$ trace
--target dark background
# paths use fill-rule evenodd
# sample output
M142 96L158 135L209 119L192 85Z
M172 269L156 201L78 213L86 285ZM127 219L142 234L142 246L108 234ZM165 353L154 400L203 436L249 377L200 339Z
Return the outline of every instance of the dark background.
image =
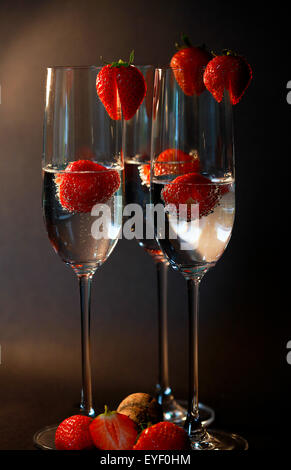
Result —
M236 170L237 184L237 215L232 239L224 255L215 268L207 274L201 285L200 382L200 399L216 409L216 427L242 433L248 440L252 449L280 448L290 417L291 366L286 361L286 345L291 336L291 321L288 301L288 241L283 236L288 219L288 182L289 136L288 121L291 110L286 101L286 84L291 77L288 55L287 27L282 19L289 16L286 10L268 15L265 9L254 11L254 3L247 3L170 0L124 1L4 1L0 0L0 79L2 94L0 109L0 173L1 177L0 286L0 339L2 358L0 369L0 449L32 449L32 435L39 427L57 422L76 411L80 386L80 348L79 301L76 276L53 252L44 229L41 210L41 162L45 67L51 65L100 65L100 54L108 60L127 58L131 49L135 49L135 64L164 64L169 62L181 31L188 33L194 44L206 43L211 50L230 48L246 56L254 69L254 78L242 101L235 108ZM157 379L157 309L155 267L149 256L134 242L121 240L106 264L94 275L92 309L92 345L95 402L98 411L106 403L113 407L128 394L138 391L152 392ZM169 329L171 383L176 397L185 398L187 389L187 312L185 280L172 270L169 274Z

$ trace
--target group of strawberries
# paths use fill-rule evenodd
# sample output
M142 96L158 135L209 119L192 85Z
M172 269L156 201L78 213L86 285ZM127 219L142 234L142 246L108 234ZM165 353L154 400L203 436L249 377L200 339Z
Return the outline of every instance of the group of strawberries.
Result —
M83 415L74 415L66 419L58 426L55 437L55 446L57 450L90 450L94 449L105 450L190 450L190 442L187 434L184 429L173 423L163 421L149 426L140 432L136 422L124 414L115 411L110 412L105 405L105 412L94 419Z
M238 104L252 78L252 70L245 58L228 50L223 51L222 55L215 55L207 50L204 46L200 47L193 47L186 36L182 35L183 42L182 46L177 46L179 50L172 57L170 64L177 82L187 96L199 95L207 88L218 102L222 101L225 89L229 91L231 104ZM119 120L122 114L125 120L131 119L135 114L146 94L146 83L142 73L132 64L133 58L133 52L128 63L121 60L104 66L98 74L96 82L97 93L111 119Z
M193 204L199 204L199 217L207 216L213 210L227 190L227 186L212 185L210 180L199 173L199 159L196 154L192 155L173 149L167 149L158 156L154 169L155 176L170 175L178 176L170 183L166 184L161 193L161 197L167 207L174 207L177 215L191 222L192 215L191 208ZM110 199L120 186L120 175L115 169L108 169L90 160L78 160L69 164L64 172L57 175L56 180L59 200L63 208L71 212L91 212L92 207L96 204L104 203ZM142 165L140 173L143 183L149 187L150 177L150 164ZM185 214L179 210L182 204L186 206L187 210Z
M185 36L182 36L183 44L173 56L170 62L176 81L186 96L199 95L206 89L211 92L216 101L221 102L224 95L224 90L228 90L231 103L236 105L240 100L252 78L252 70L245 58L230 51L226 51L220 55L211 54L205 47L193 47ZM196 154L192 155L177 149L166 149L156 159L154 172L156 176L168 174L179 176L164 188L162 197L166 205L174 204L177 208L179 204L199 204L201 216L209 214L217 204L222 195L221 191L218 186L214 188L209 179L199 174L199 158ZM82 155L80 159L69 164L63 173L59 174L56 179L57 189L59 200L64 209L71 212L90 212L93 206L98 203L103 203L109 200L120 186L120 176L116 170L107 168L94 162L94 155L87 157ZM99 97L111 119L118 120L122 117L126 120L131 119L143 101L146 94L146 82L141 72L132 64L133 58L133 52L128 62L120 60L103 66L96 79L96 89ZM143 183L149 187L150 179L150 165L143 165L140 175Z

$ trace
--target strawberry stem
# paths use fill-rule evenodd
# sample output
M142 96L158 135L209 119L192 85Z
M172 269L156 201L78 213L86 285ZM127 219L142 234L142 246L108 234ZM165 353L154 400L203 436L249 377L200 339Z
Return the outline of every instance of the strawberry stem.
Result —
M130 54L129 59L129 64L132 64L134 60L134 49L133 49Z
M190 47L192 47L192 45L190 41L188 36L183 33L181 33L181 38L185 46Z
M186 34L182 33L179 35L181 36L181 40L182 44L179 44L179 42L176 42L175 45L176 49L180 50L184 48L191 47L192 47L192 45L190 41L188 36Z
M236 53L231 50L226 48L227 49L223 49L222 51L222 55L230 55L235 56L238 54Z
M179 50L186 48L193 47L193 46L189 38L186 34L182 33L181 34L181 40L182 44L180 44L177 42L175 43L175 47ZM200 45L194 46L196 47L203 50L207 51L207 48L204 42Z
M111 67L122 67L120 66L128 67L133 63L134 59L134 50L132 50L129 57L129 61L127 62L120 59L116 62L116 61L111 63Z
M106 417L109 417L115 414L117 412L115 411L111 411L107 405L104 405L104 413L102 415Z

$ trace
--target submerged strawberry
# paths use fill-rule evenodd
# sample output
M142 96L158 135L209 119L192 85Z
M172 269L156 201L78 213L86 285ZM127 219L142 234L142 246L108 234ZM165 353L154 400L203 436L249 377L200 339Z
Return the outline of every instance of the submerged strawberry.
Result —
M203 82L203 76L204 70L208 62L211 60L212 56L204 47L193 47L186 35L182 35L183 45L181 46L176 45L179 49L171 59L170 64L177 82L185 94L189 96L195 95L200 95L205 90L205 86Z
M214 183L209 179L197 173L190 173L178 177L168 184L166 184L161 192L161 196L167 206L168 205L172 204L176 207L177 214L188 221L192 221L192 205L197 204L199 205L199 218L209 215L214 210L223 194L224 194L229 190L224 187L222 191L219 185ZM182 204L186 205L187 214L181 213L179 205Z
M110 199L120 186L120 176L116 170L107 168L90 160L79 160L69 164L63 173L58 174L55 181L58 188L58 197L63 208L71 212L90 212L93 206L98 203L104 203Z
M198 153L197 151L193 151L189 154L178 149L167 149L161 152L155 161L154 168L154 176L172 175L176 175L199 171L199 167L200 165ZM139 166L139 173L143 184L150 188L150 164L144 164Z
M90 425L90 433L95 446L99 449L104 450L131 450L137 438L138 431L135 422L126 415L114 411L112 412L108 410L107 406L105 406L105 412L93 420Z
M150 164L142 164L138 166L139 173L142 183L140 184L145 185L148 189L150 186Z
M225 54L216 56L208 63L204 73L204 84L218 102L222 101L225 89L229 91L230 100L233 105L237 104L241 99L252 78L252 70L245 58L226 50Z
M89 426L92 420L92 419L86 416L80 415L74 415L64 420L58 427L56 431L55 438L55 446L57 450L85 450L94 448L94 446L89 429Z
M136 444L134 445L133 450L190 450L190 443L189 438L185 430L181 427L173 423L164 421L151 426L142 431Z
M115 120L121 119L121 110L125 120L128 120L132 118L141 104L146 94L146 83L142 73L132 64L133 58L133 51L130 56L129 62L127 62L120 60L104 66L98 74L96 81L96 87L97 93L110 117Z
M155 176L169 175L174 174L183 174L193 172L197 172L199 169L199 159L197 151L190 154L184 152L178 149L168 149L160 153L155 162L154 168L154 172Z

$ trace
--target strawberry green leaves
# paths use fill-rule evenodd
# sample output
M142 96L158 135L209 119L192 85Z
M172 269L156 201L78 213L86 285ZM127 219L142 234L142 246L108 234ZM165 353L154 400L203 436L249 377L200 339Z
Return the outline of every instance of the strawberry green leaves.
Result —
M146 83L142 73L132 64L134 57L134 51L132 51L128 62L121 60L105 65L101 70L97 76L96 83L96 87L97 93L111 119L116 120L121 119L121 114L127 120L131 119L135 114L142 102L146 94Z

